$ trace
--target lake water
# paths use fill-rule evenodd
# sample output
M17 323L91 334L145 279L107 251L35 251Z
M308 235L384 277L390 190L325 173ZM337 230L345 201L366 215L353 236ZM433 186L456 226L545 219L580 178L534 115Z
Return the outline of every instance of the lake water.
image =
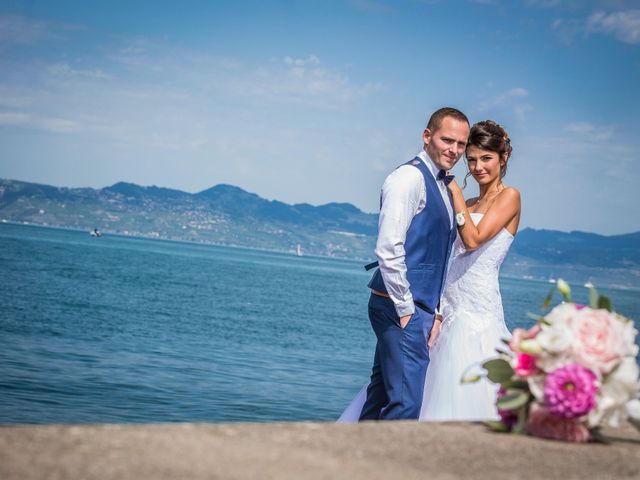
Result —
M335 420L368 378L375 340L366 314L368 274L359 262L193 244L112 236L90 237L88 233L0 223L0 341L0 423L113 423ZM501 284L508 327L532 325L525 313L537 311L550 286L546 283L502 278ZM617 311L640 320L638 292L602 290L613 298ZM581 287L574 289L578 301L586 299L587 290Z

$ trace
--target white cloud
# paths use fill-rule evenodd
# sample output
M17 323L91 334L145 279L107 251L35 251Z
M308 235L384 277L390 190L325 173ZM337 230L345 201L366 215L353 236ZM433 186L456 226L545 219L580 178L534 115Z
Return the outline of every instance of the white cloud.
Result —
M367 82L361 83L355 82L342 72L341 68L326 66L315 54L303 59L298 59L288 56L281 61L275 60L268 64L261 65L251 70L244 70L241 76L230 83L229 87L234 90L237 96L250 96L257 97L262 101L296 103L300 103L318 108L340 108L380 91L385 87L379 82Z
M83 129L80 123L76 121L68 119L62 118L57 118L45 118L37 119L42 128L49 131L57 133L72 133L81 131Z
M0 125L23 125L29 122L30 116L23 112L0 112Z
M0 46L15 45L31 45L45 41L58 40L64 39L67 33L73 31L82 29L83 27L76 25L44 21L31 18L22 15L12 14L0 14Z
M295 59L289 56L285 57L284 60L285 64L290 65L300 66L311 65L318 65L321 63L318 57L312 54L306 59Z
M574 122L565 126L564 130L569 133L575 134L581 137L588 138L593 140L602 141L610 140L613 136L614 130L613 126L600 126L587 122L581 121L583 122Z
M0 112L0 125L15 126L29 127L41 130L57 133L74 133L83 130L82 125L78 122L73 120L55 117L39 116L24 112Z
M68 63L55 63L48 66L47 70L50 75L60 77L87 77L99 79L105 79L110 77L105 72L98 68L94 69L78 69L72 68Z
M529 96L529 92L525 88L519 87L514 87L504 92L483 98L480 102L477 111L479 113L492 112L496 110L502 110L507 109L518 121L523 122L525 119L525 114L534 108L524 100Z
M520 87L516 87L504 92L498 94L486 99L480 103L479 107L479 111L485 111L496 106L500 106L513 101L514 99L526 97L528 96L528 91L525 89Z
M593 13L588 19L585 27L587 33L602 33L612 35L619 40L625 43L636 44L640 44L640 10L627 10L607 14L601 11Z
M15 15L9 14L7 15L0 15L0 44L17 44L21 45L28 44L33 44L51 35L47 22L39 21L29 19L20 15Z
M299 131L283 143L282 133L286 127L288 109L298 112L300 107L330 115L337 108L343 113L350 111L354 103L383 89L380 83L355 81L344 73L348 68L324 63L314 53L301 57L288 56L252 65L206 52L176 47L166 42L134 38L114 48L101 50L100 54L44 63L39 60L20 62L0 58L0 70L10 72L11 76L0 78L0 125L49 132L61 135L76 135L79 141L87 141L123 151L148 151L147 155L206 155L217 158L236 157L242 152L248 131L260 124L263 135L274 138L260 141L274 151L283 150L303 141ZM233 154L224 148L231 138L235 146ZM266 124L275 120L268 115L278 118L278 126Z
M516 118L519 122L523 123L525 121L526 117L526 113L533 110L533 106L529 104L525 103L523 104L517 104L513 106L513 110Z

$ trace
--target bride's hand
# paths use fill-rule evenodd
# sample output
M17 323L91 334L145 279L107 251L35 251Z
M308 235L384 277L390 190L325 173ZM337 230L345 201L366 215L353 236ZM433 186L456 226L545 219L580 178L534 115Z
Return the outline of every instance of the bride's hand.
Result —
M453 179L447 186L448 189L453 193L457 192L455 191L461 192L461 190L455 179Z
M428 347L431 348L435 342L436 339L439 334L442 322L442 315L438 313L435 317L434 323L430 332L427 344Z

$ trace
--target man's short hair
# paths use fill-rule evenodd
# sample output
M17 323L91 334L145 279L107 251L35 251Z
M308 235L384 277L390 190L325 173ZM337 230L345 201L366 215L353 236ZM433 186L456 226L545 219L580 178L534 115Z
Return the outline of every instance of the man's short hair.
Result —
M438 130L441 126L443 120L447 117L451 117L457 120L465 122L470 126L470 123L466 115L459 110L451 107L445 107L441 108L432 114L430 118L426 128L428 128L432 133Z

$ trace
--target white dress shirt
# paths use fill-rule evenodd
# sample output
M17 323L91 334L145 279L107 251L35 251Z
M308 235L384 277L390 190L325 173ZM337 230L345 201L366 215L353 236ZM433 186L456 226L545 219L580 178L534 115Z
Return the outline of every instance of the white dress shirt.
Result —
M391 173L386 179L382 187L381 196L381 206L379 218L379 231L375 251L378 260L381 273L387 292L394 303L397 313L400 317L414 313L415 309L413 299L406 276L405 251L404 247L407 231L414 217L426 207L427 195L424 177L419 169L410 165L402 165ZM453 226L453 210L444 181L435 180L450 217L451 226ZM423 149L417 156L421 159L436 180L439 169Z

